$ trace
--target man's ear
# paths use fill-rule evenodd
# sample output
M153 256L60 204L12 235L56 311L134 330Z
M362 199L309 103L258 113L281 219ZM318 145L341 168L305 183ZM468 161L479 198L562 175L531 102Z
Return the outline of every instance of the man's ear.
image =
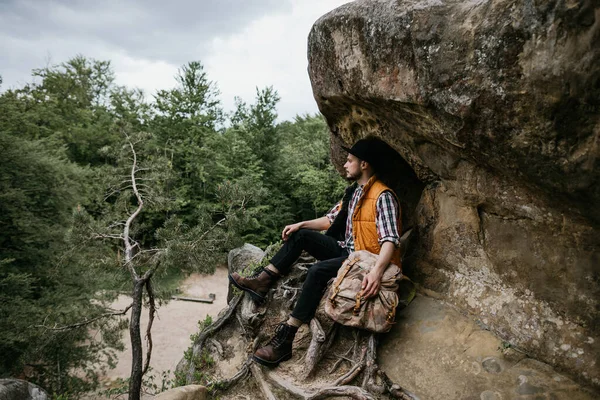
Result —
M361 170L365 170L369 167L369 163L363 160L362 159L360 164Z

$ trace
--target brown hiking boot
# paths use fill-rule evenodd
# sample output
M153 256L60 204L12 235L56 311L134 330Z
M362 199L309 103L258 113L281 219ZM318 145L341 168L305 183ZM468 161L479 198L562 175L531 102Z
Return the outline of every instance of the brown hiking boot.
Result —
M253 359L260 364L271 367L277 366L280 362L288 360L292 357L292 344L296 333L298 329L297 327L291 326L286 323L282 323L277 326L274 337L265 346L258 349L254 354Z
M265 299L268 292L273 283L279 278L280 275L266 268L262 268L250 277L244 277L235 272L229 275L229 279L232 284L238 288L249 293L254 301L261 304Z

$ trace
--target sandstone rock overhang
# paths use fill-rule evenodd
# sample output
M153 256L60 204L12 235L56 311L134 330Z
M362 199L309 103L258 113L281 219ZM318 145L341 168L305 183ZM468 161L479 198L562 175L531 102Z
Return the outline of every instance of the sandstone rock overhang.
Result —
M400 136L415 153L420 141L432 142L447 151L532 186L538 186L588 217L600 222L600 193L598 159L600 148L600 11L598 2L586 1L392 1L371 0L351 2L318 19L310 33L308 50L309 70L315 99L336 135L347 143L370 130L379 130L382 134ZM417 173L438 175L442 174L416 153L414 161Z
M343 6L320 18L310 31L308 47L309 71L315 99L331 130L332 160L340 168L346 155L340 148L368 135L380 136L396 150L426 186L418 186L418 203L413 213L418 233L416 248L406 267L425 288L438 292L449 301L477 316L487 327L515 345L589 383L600 386L600 281L599 260L600 193L598 160L600 137L600 4L596 1L474 1L411 0L407 1L359 0Z

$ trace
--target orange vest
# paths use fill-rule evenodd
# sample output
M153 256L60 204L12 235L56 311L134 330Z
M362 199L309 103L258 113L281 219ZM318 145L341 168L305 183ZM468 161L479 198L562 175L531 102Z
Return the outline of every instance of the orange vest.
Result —
M376 210L378 197L386 190L391 192L398 202L398 217L397 224L399 233L401 232L400 207L399 202L394 192L387 186L374 176L369 179L363 188L363 193L358 202L354 210L352 218L352 222L355 250L366 250L378 255L382 247L379 244L376 223L376 218L377 212ZM390 261L401 268L400 248L396 247Z

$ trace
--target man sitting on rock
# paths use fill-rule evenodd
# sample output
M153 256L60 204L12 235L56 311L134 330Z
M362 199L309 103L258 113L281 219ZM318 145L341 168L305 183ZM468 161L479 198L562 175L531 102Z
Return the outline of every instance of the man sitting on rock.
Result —
M234 272L228 276L232 284L249 293L258 304L264 301L269 290L279 277L287 274L304 249L319 261L310 267L299 298L288 320L279 325L274 336L267 345L257 350L252 358L261 364L273 367L292 357L292 343L299 327L313 318L329 280L337 275L338 270L352 251L366 250L379 255L375 267L365 276L362 287L365 298L372 297L378 293L384 271L390 262L400 265L399 235L400 209L395 193L378 178L378 168L383 172L382 163L390 147L377 138L370 137L358 141L350 149L342 147L349 153L344 167L347 179L355 182L346 189L343 199L325 216L286 226L281 233L285 244L270 261L269 265L250 277L244 277ZM326 230L325 235L319 232Z

